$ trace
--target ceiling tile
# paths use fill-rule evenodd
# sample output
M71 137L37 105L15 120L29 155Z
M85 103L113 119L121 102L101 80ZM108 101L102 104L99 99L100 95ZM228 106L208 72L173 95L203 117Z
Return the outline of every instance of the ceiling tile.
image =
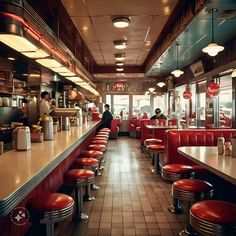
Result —
M93 28L91 23L89 17L72 17L72 19L76 27L85 41L86 43L90 41L96 41L96 35Z
M65 7L67 11L70 16L88 16L87 12L84 5L83 0L62 0L62 2Z
M126 15L130 16L135 15L153 15L157 6L159 1L155 0L134 0L130 1L124 0L95 0L97 1L91 0L85 0L85 3L87 7L88 11L91 16L96 16L105 15L109 16L116 15Z

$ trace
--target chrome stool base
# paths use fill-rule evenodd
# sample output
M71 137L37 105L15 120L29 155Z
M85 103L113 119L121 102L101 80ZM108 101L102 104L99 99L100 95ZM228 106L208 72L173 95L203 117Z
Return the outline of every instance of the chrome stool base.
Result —
M168 209L169 212L176 214L182 213L182 210L180 206L176 207L173 205L171 205Z
M189 230L186 228L182 230L179 234L179 236L197 236L200 235L196 232L192 230L194 229Z

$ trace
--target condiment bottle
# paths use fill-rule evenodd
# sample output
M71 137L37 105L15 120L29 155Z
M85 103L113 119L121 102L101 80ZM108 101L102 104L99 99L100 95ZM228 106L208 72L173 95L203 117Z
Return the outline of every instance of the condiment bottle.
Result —
M233 135L231 139L232 147L232 157L235 158L236 158L236 135Z
M224 149L225 153L225 156L230 156L230 142L225 142L224 147L225 151Z
M224 137L218 137L217 144L218 151L218 155L223 155L224 153L224 143L225 141Z

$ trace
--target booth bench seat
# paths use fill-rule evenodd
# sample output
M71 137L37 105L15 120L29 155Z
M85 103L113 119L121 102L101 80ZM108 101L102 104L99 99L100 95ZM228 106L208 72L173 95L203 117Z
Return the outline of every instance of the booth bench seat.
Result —
M161 160L161 165L172 164L177 163L191 165L197 165L185 157L178 153L178 147L185 146L216 146L218 137L222 137L222 135L225 139L225 142L230 142L231 140L232 135L236 134L236 129L206 129L204 130L195 129L191 130L170 130L166 131L165 136L165 145L164 160Z

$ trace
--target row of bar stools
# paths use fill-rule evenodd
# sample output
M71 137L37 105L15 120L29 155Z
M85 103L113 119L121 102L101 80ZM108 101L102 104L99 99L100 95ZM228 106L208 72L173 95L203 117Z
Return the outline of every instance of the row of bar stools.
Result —
M236 204L231 203L223 201L215 200L207 200L205 201L201 201L191 206L190 213L190 224L194 230L195 230L199 233L204 236L236 236Z
M162 170L161 175L163 179L172 182L174 182L181 179L186 178L193 178L195 174L195 170L192 166L181 164L171 164L163 166ZM182 211L180 206L179 201L177 198L173 197L173 203L168 209L170 212L174 213L178 213Z
M189 210L190 208L194 203L202 200L211 199L213 195L213 186L210 184L204 181L197 179L181 179L176 181L175 181L172 186L172 194L173 198L178 200L180 202L181 208L185 210L185 214L187 215L187 219L189 220ZM182 230L180 234L178 235L193 235L194 233L188 222L186 229Z
M67 186L73 187L75 191L76 214L76 218L80 221L88 219L88 215L82 212L83 208L83 187L87 187L90 191L90 186L94 183L95 179L95 175L93 171L84 169L72 169L65 173L64 178L64 184Z
M30 218L31 223L37 222L41 224L45 224L46 226L46 232L47 236L54 236L54 223L62 221L72 215L73 211L74 202L72 198L69 196L64 194L58 193L44 193L46 194L41 194L33 197L27 201L26 206L29 212Z

